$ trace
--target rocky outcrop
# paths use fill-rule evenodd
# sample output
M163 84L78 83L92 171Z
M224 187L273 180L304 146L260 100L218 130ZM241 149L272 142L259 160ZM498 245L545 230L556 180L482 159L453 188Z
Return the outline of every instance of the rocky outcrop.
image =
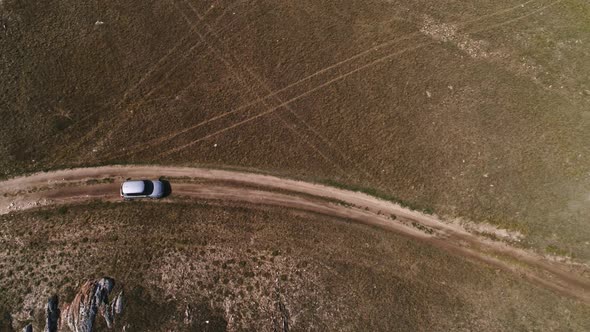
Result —
M273 318L272 322L273 324L273 332L289 332L289 314L287 308L283 302L279 301L276 306L277 312Z
M95 323L96 315L102 315L108 328L113 328L116 314L122 313L123 307L123 292L120 292L109 305L109 296L115 285L115 280L111 278L106 277L93 281L89 281L84 284L74 298L72 302L64 307L62 315L62 323L74 332L91 332Z
M114 297L110 305L110 306L104 308L103 314L108 328L110 328L114 325L114 321L115 317L117 314L121 314L123 309L123 293L122 291L118 293L118 295Z
M123 299L123 291L120 291L118 295L116 297L113 302L113 309L114 314L122 314L123 310L124 300Z
M54 295L48 299L46 310L46 323L44 331L47 332L57 332L59 324L60 315L58 295ZM31 330L32 332L32 327Z
M185 325L192 325L193 321L193 317L192 312L190 305L187 304L185 308L184 316L184 320L183 321Z
M285 294L282 294L279 279L277 279L276 282L275 294L276 292L275 310L272 314L271 323L272 321L272 332L289 332L289 312L287 308L283 299Z

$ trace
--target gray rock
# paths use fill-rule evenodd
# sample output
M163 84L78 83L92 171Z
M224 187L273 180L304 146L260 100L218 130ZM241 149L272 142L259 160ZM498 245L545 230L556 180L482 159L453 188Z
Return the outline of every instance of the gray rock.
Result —
M114 325L114 317L113 306L108 304L108 298L110 293L114 287L115 283L114 279L106 277L98 280L86 282L69 305L65 306L62 318L72 332L91 332L93 328L96 317L99 312L104 318L109 329ZM115 308L117 300L115 298Z
M184 314L185 314L184 320L184 324L187 325L191 325L192 323L192 311L190 305L187 304L185 310Z
M59 300L57 295L52 295L48 300L46 311L46 325L44 331L47 332L57 332L59 323L60 315L59 304Z
M121 314L123 311L124 302L123 297L123 291L121 291L117 296L114 301L114 313L117 314Z

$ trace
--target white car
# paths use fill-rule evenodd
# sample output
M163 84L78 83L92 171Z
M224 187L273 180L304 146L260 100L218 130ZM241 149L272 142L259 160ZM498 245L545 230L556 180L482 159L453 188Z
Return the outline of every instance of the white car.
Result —
M160 198L164 196L165 190L164 184L160 181L156 180L155 181L149 180L135 180L131 181L126 181L121 185L120 194L125 200L141 198L150 198L155 199Z

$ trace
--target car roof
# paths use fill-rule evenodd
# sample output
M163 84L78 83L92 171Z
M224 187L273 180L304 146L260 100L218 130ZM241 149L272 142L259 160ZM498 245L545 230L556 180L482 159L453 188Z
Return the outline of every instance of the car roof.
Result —
M145 185L144 181L127 181L123 183L122 188L122 192L126 194L139 194L143 193L145 189Z

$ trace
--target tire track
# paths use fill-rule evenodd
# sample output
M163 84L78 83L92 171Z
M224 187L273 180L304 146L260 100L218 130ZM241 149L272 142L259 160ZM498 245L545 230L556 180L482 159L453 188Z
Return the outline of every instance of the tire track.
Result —
M176 93L175 94L176 97L181 97L188 91L196 85L200 81L196 80L183 88ZM171 96L167 95L164 96L145 100L143 105L150 103L155 103L166 100L171 100ZM225 33L229 29L230 29L233 24L240 19L237 18L233 20L227 25L220 29L220 33ZM131 150L141 147L145 146L145 143L139 143L126 149ZM240 36L236 35L232 35L228 37L230 42L235 38ZM248 26L253 24L253 22L249 22ZM119 154L115 156L120 156L124 154ZM152 89L156 89L159 87L155 87Z
M269 94L240 106L233 110L218 115L178 131L172 133L161 138L155 139L145 144L154 145L168 141L178 136L225 117L244 110L274 96L333 69L381 49L387 46L391 46L398 42L410 39L412 37L422 35L419 31L388 41L376 46L372 46L366 50L320 70ZM459 25L466 25L484 20L488 18L503 14L522 8L528 4L539 1L540 0L529 0L525 2L505 9L481 16L470 20L457 23Z
M117 107L126 100L130 92L134 90L146 80L156 68L172 54L184 41L188 39L190 35L188 34L184 37L165 55L144 74L136 84L135 84L124 93L120 101L114 106ZM220 0L214 0L210 7L204 14L205 18L212 11Z
M175 3L175 5L178 9L180 13L185 19L193 31L198 35L202 42L208 46L215 54L218 59L223 62L226 67L242 85L250 91L254 90L247 83L242 75L238 72L233 64L223 56L222 52L209 43L205 38L206 35L212 35L222 44L218 35L208 24L204 23L204 26L209 30L202 34L198 29L196 23L193 23ZM284 119L279 114L278 118L285 124L288 129L298 136L325 160L336 168L343 176L347 173L336 163L323 153L312 143ZM202 21L202 16L191 6L189 1L185 0L184 2L190 6L192 11L196 14L198 19ZM231 54L231 50L227 50L227 54ZM265 106L269 107L265 100Z
M183 54L179 56L180 60L174 62L173 66L165 73L163 78L158 81L159 82L166 80L175 73L175 72L192 53L202 44L201 41L197 41ZM119 129L129 121L129 117L126 118L118 122L114 127L110 129L108 134L95 144L98 146L103 145L107 142L112 139L112 135ZM141 107L146 99L154 93L160 86L159 84L155 83L153 88L149 90L146 94L141 97L140 101L129 105L134 109ZM87 140L107 124L103 124L95 127L88 133L84 137L80 139L78 144L74 148L78 148L82 145L87 143ZM227 12L240 1L236 1L224 9L222 13L215 19L213 24L216 24ZM190 38L190 35L185 38ZM225 29L228 26L224 26ZM118 104L116 105L120 106L122 105ZM229 22L233 23L234 21Z
M239 59L236 58L232 51L223 44L218 34L206 23L204 25L207 30L206 33L210 33L215 37L222 48L225 48L224 53L228 54L231 59L228 61L224 61L226 64L235 75L242 78L241 81L243 84L243 76L236 71L235 66L240 67L246 76L249 76L255 80L262 89L266 90L267 93L271 93L272 91L257 74L253 73L251 69L244 65L239 65ZM333 160L325 154L313 143L308 140L305 136L310 136L299 132L279 113L275 115L295 134L303 140L325 160L330 163L342 173L340 174L350 179L350 174L344 171L341 165ZM327 140L298 116L288 104L284 108L309 130L325 142ZM369 178L374 179L367 171L359 167L353 162L351 163ZM350 161L350 157L345 156L340 150L331 149L340 153L346 160ZM191 5L193 11L200 20L202 16ZM277 95L275 98L279 103L284 103ZM270 107L265 100L263 103L266 109ZM218 49L218 58L222 57ZM190 4L190 1L186 0L184 1Z
M423 214L365 194L322 185L258 174L223 170L179 167L127 165L72 169L37 173L0 182L0 215L48 206L76 203L83 203L98 199L106 201L119 201L118 182L128 178L155 178L162 176L178 179L173 184L174 194L194 199L221 202L235 202L284 208L326 215L394 232L425 244L433 246L462 257L500 268L548 289L579 300L581 304L590 304L590 279L583 274L588 272L588 265L555 261L529 250L514 247L504 242L491 240L470 232L461 224L445 222L437 217ZM116 183L88 185L91 179L100 180L108 177L114 178ZM346 203L336 205L333 201ZM202 180L195 183L194 179Z
M366 171L366 169L357 164L354 160L345 154L340 150L334 147L333 144L313 127L304 120L288 105L286 105L285 108L291 115L293 115L298 123L302 124L317 137L333 151L337 152L343 159L349 162L359 171L369 178L369 179L376 180L371 174ZM268 85L261 79L259 78L252 72L250 68L245 67L245 70L249 72L251 76L258 80L259 83L263 86L266 91L272 91ZM350 179L352 177L349 172L344 172L344 176ZM281 105L284 101L278 97L275 98Z
M350 57L344 59L329 66L319 70L310 75L296 81L262 98L263 99L269 98L274 95L285 91L308 80L356 59L364 56L364 55L372 53L380 49L393 44L397 42L407 40L413 37L421 35L421 31L416 31L416 32L382 43L376 46L372 46L365 50ZM528 1L512 7L489 14L467 21L456 23L450 23L455 24L467 25L491 17L506 13L523 7L530 3L535 2L540 0L528 0ZM255 105L261 101L261 99L257 99L237 108L235 111L239 111L240 109Z
M72 123L68 128L69 131L76 125L81 124L94 115L98 114L105 109L110 106L119 107L133 90L138 89L136 88L142 84L156 69L158 69L167 58L174 53L174 51L182 45L191 36L186 35L176 44L163 56L152 66L148 70L134 85L126 90L125 91L121 99L120 98L118 103L113 100L104 104L96 110L92 112L90 112L74 123ZM52 135L49 137L44 138L41 144L45 143L50 139L58 135ZM212 6L207 12L214 9ZM219 0L215 0L216 4ZM62 135L63 133L57 134ZM83 136L86 137L87 135Z
M360 66L344 74L340 74L320 85L306 91L284 102L277 106L249 118L207 135L196 140L168 151L160 156L167 156L178 151L185 149L209 138L245 124L266 115L274 112L279 108L289 104L325 87L342 80L358 72L401 54L428 46L437 43L436 41L427 41L378 58L366 64ZM485 27L467 32L472 34L481 32L496 28L516 22L536 14L563 1L564 0L556 0L540 8L523 15L517 17L500 23L486 26ZM238 111L237 109L202 122L194 127L198 127ZM192 129L185 129L184 132Z
M162 137L158 137L151 140L135 144L129 147L125 147L117 150L117 151L105 154L105 157L110 159L117 158L128 155L132 155L138 153L147 149L160 142L167 141L162 139ZM180 90L176 95L180 96L193 87L200 81L194 81L189 84ZM164 96L166 97L155 98L150 100L146 100L146 102L156 102L161 100L170 99L170 96ZM239 20L239 17L230 22L227 26L225 26L222 32L231 27L233 23ZM229 37L230 41L239 35L233 35ZM158 87L154 87L153 89L158 89ZM205 37L209 36L205 33ZM252 22L248 24L249 26Z

